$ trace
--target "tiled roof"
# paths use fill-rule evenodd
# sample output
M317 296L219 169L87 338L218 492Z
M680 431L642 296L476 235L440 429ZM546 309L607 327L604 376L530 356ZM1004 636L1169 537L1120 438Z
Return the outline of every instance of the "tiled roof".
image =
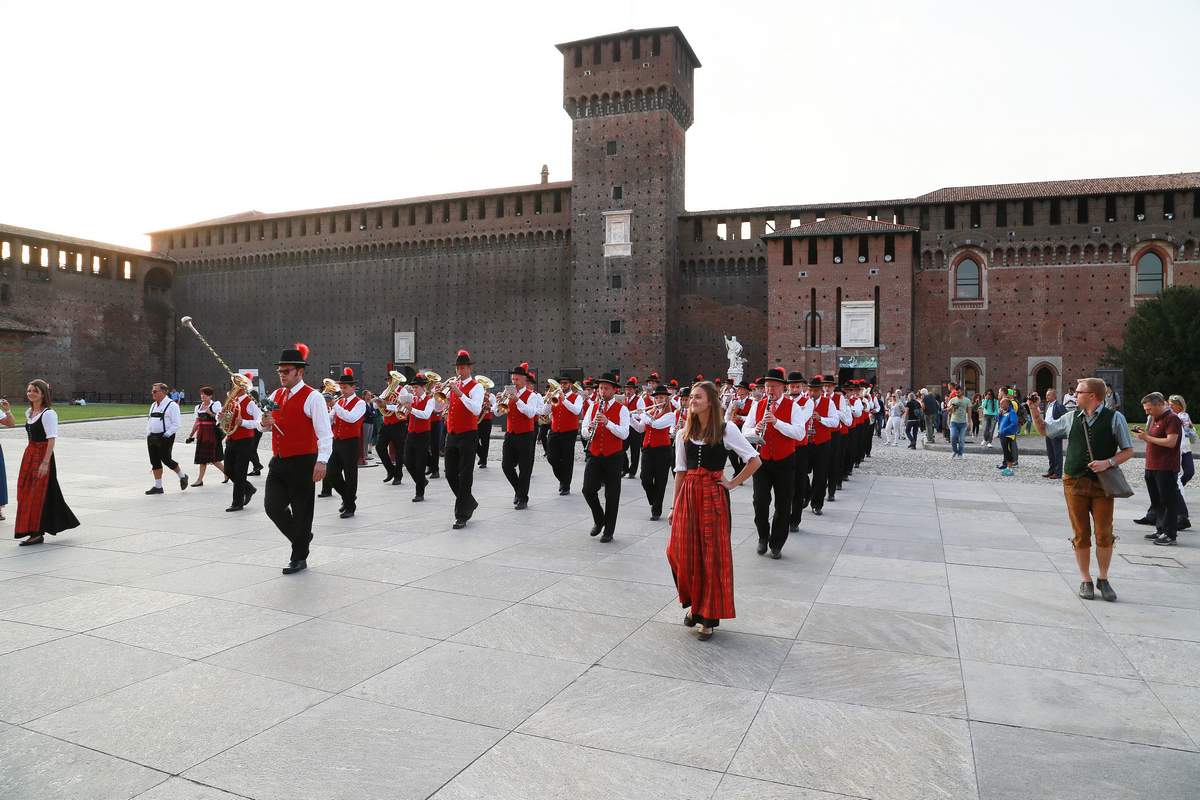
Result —
M523 193L527 192L569 189L572 185L571 180L460 192L320 208L314 208L277 212L248 211L224 217L149 232L150 235L224 224L273 219L280 219L319 214L369 210L407 205Z
M1195 189L1200 189L1200 172L1117 177L952 187L947 187L921 195L913 199L913 203L941 203L1111 194L1120 194Z
M763 236L763 240L770 239L824 236L906 233L917 232L918 228L894 223L849 216L839 215L815 222L807 223Z
M33 240L75 245L94 249L166 260L171 260L163 255L135 248L85 239L0 223L0 235L7 234L25 240Z

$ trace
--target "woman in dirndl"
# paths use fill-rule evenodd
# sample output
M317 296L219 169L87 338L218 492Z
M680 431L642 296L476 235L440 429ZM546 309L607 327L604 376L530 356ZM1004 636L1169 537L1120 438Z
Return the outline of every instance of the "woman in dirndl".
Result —
M199 474L197 480L192 483L193 487L203 486L203 481L207 467L211 464L224 475L222 446L216 425L222 404L214 399L214 390L208 386L202 386L199 391L201 398L195 409L195 420L187 441L195 441L194 464L199 465Z
M65 502L57 480L56 465L53 452L57 436L58 417L51 407L49 386L43 379L34 379L27 387L26 394L29 406L26 412L26 429L28 441L21 463L17 486L17 511L15 525L15 538L27 537L20 546L43 544L45 534L55 535L61 531L77 527L79 522ZM14 427L12 414L6 414L0 421L5 427ZM2 407L7 411L9 405L5 402Z
M762 465L758 455L735 424L724 419L716 387L711 381L702 381L692 386L688 399L687 415L676 436L675 488L670 538L666 552L682 608L689 609L684 618L685 627L699 626L699 639L708 640L721 619L735 618L729 492L748 480ZM745 461L744 468L731 479L726 479L724 468L730 450Z

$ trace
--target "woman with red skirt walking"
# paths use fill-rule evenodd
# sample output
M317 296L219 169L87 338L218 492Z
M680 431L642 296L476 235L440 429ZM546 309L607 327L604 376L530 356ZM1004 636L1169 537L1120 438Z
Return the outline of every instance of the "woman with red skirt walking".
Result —
M26 395L30 406L26 412L26 429L28 441L21 463L17 487L17 511L15 525L15 538L27 537L20 546L41 544L45 534L55 534L78 526L79 522L66 504L58 484L53 450L57 435L57 414L52 410L48 383L36 378L27 387ZM14 427L13 415L7 413L0 422L7 427Z
M666 552L682 607L688 610L683 623L690 628L699 624L699 639L708 640L721 619L735 618L729 492L748 480L761 465L757 453L734 423L724 420L716 387L710 380L693 385L688 401L687 416L676 437L675 489L670 538ZM732 479L725 479L724 468L730 450L744 460L746 466Z

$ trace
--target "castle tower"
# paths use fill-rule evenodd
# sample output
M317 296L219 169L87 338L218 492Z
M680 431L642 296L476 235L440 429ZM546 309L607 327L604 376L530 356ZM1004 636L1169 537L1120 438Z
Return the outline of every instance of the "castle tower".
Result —
M678 27L626 31L557 45L564 58L564 108L573 119L571 331L568 361L592 375L610 369L643 376L651 369L671 369L673 344L667 315L674 288L677 219L684 209L685 132L693 120L693 72L701 64Z

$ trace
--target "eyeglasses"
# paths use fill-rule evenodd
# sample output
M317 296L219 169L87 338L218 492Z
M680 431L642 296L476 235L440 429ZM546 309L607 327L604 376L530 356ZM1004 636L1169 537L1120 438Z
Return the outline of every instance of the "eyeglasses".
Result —
M294 367L288 367L284 368L279 368L276 370L277 374L282 375L286 375L296 371Z

